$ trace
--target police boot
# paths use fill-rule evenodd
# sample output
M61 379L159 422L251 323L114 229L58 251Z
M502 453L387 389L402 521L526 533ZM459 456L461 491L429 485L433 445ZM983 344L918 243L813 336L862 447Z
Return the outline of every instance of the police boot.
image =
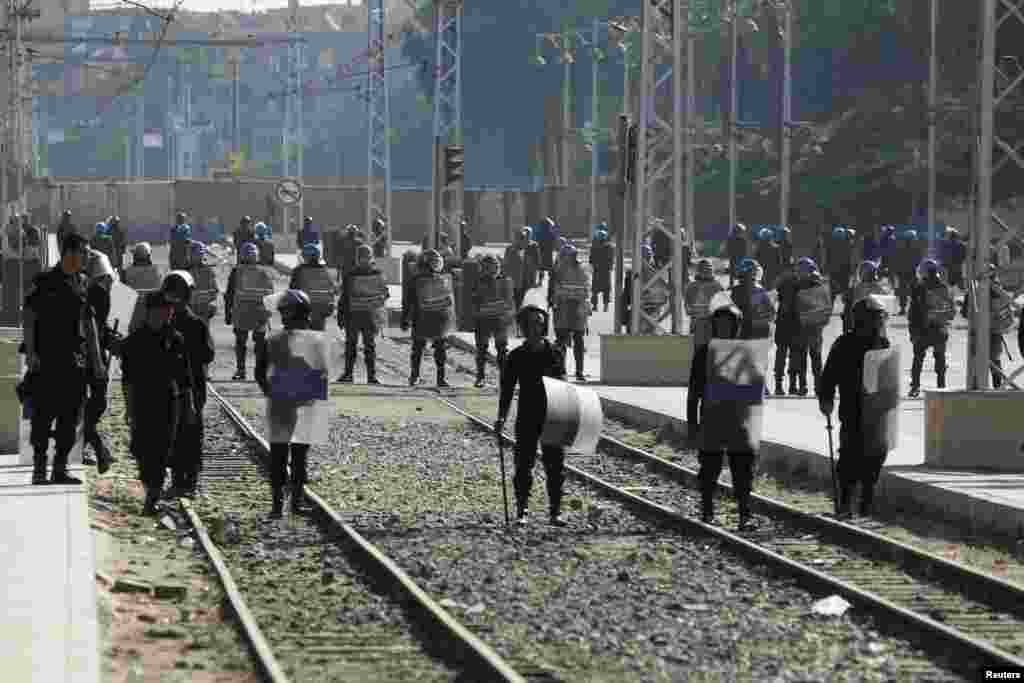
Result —
M516 506L516 522L518 525L522 525L526 524L528 517L528 499L525 497L521 497L517 495Z
M420 372L420 368L423 354L421 350L414 349L412 352L410 362L410 371L409 386L416 386L419 382Z
M748 531L753 529L753 525L751 518L749 503L749 498L744 497L744 499L738 500L738 512L739 516L738 527L738 531Z
M480 388L484 386L485 382L485 376L486 358L478 354L476 361L476 380L474 384L475 387Z
M272 509L270 515L273 518L280 518L283 514L284 488L286 473L286 466L287 450L283 455L276 445L272 447L270 456L271 460L270 465L270 478L272 493Z
M351 352L346 351L345 358L345 369L343 374L336 380L340 383L349 383L353 382L353 371L356 355L354 348Z
M781 375L775 378L775 396L785 396L785 390L783 384L783 379Z
M97 458L97 465L98 473L101 475L105 474L109 469L114 460L108 448L101 437L94 446Z
M365 358L365 362L367 375L367 384L381 384L376 375L375 366L375 357L370 356Z
M156 506L159 499L160 491L157 487L146 487L145 499L142 512L143 516L155 516L157 513Z
M272 486L272 509L270 515L273 518L281 518L283 515L284 493L283 486Z
M862 489L861 498L859 506L859 514L862 516L870 516L873 510L873 502L874 492L873 487L866 485L862 485Z
M808 392L806 374L798 376L799 383L799 387L797 393L798 396L803 397L807 396Z
M232 379L238 381L244 381L245 377L246 353L245 348L239 349L236 346L236 372Z
M68 453L65 453L57 455L54 459L54 466L51 478L51 483L55 484L70 485L78 485L82 483L80 479L70 476L67 472L67 467Z
M446 369L444 363L436 363L437 388L446 388L450 386L446 381L445 376Z
M291 511L295 514L301 514L306 512L303 488L305 484L307 476L307 454L293 454L291 458L292 462L291 475Z
M853 485L843 485L840 489L839 503L838 508L838 518L846 519L851 516L853 490Z
M713 523L714 515L714 490L709 491L701 491L701 519L704 523L709 524Z
M945 370L937 371L937 388L942 389L946 388L946 374Z
M789 390L788 394L791 396L794 396L798 394L798 379L796 374L789 374Z
M574 345L574 355L576 371L575 376L578 381L585 381L584 366L584 352L583 348L577 345Z
M550 508L550 525L558 527L563 527L567 526L567 521L561 516L561 506L562 492L559 486L558 490L549 490Z
M33 462L33 468L32 485L44 485L48 483L47 474L47 463L48 459L45 451L41 456L38 452L34 455Z

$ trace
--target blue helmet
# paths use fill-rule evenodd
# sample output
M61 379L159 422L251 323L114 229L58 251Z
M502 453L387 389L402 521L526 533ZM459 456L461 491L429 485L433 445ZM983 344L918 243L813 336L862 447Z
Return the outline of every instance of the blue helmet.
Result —
M740 274L751 274L755 272L759 265L756 260L748 257L741 260L737 267L737 272Z
M605 230L599 230L596 235L596 239L599 241L607 241L609 238L609 233Z
M101 222L97 222L95 225L95 233L97 237L103 237L108 236L112 233L110 227L107 223Z
M901 235L902 239L910 241L916 240L918 236L917 231L912 229L904 231Z
M190 239L191 237L192 230L190 225L186 223L180 223L175 226L175 232L176 236L186 239Z
M641 254L644 259L648 259L653 258L653 248L649 242L646 241L641 244Z
M278 298L277 308L283 317L292 318L297 318L308 317L312 311L311 302L309 297L304 291L296 289L288 289Z
M923 275L938 274L941 270L941 265L934 259L929 258L922 261L919 267L919 272Z
M264 240L271 238L271 231L269 227L263 222L258 222L254 227L254 232L257 239Z
M533 236L534 232L532 226L523 226L520 230L520 235L525 235L528 240L533 240Z
M190 245L190 254L191 260L195 263L201 263L207 252L205 245L201 242L197 241L192 241Z
M249 258L254 259L258 257L259 251L257 247L254 243L250 242L246 242L242 247L240 251L240 256L244 258Z
M846 240L849 234L846 229L842 226L838 226L833 229L832 234L832 239L842 240Z
M818 267L815 261L809 257L801 257L797 263L797 268L800 273L806 275L818 270Z
M760 229L758 233L758 238L762 241L770 241L774 238L773 229L766 227Z
M320 246L314 242L310 242L303 245L302 254L303 258L307 260L314 260L318 262L320 259L322 254Z
M576 247L571 243L566 240L562 245L559 251L559 257L566 258L578 255L578 251Z

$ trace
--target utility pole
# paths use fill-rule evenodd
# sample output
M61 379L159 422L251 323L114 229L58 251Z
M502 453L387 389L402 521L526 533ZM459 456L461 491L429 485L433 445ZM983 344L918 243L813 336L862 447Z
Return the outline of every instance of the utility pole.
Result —
M684 0L652 0L641 5L641 80L640 109L637 131L635 215L632 278L632 334L641 334L641 321L646 322L658 333L663 318L671 316L672 334L678 334L681 327L681 302L683 289L681 268L682 250L680 228L683 213L681 179L683 174L682 151L679 143L682 139L682 37L686 32L683 22L688 22ZM648 277L644 276L642 264L642 244L650 229L664 231L672 242L672 261ZM668 178L669 173L673 174L674 215L670 221L651 222L656 186ZM671 305L657 320L642 310L643 293L663 284L672 292ZM659 116L656 105L663 84L670 86L673 112L671 124Z
M780 226L789 225L789 217L791 186L792 122L792 55L793 33L793 13L792 0L781 0L780 5L783 13L782 30L783 56L783 80L781 110L781 146L780 153L779 190Z
M598 219L597 200L598 152L599 141L597 134L601 127L599 123L599 115L598 90L599 86L598 71L598 46L600 21L595 19L593 23L591 42L592 74L591 107L591 167L590 190L590 208L589 225L595 225Z
M937 51L937 0L930 0L929 34L930 38L929 67L929 77L927 97L927 108L928 138L927 161L928 170L927 183L927 221L930 247L935 239L933 232L936 221L935 211L936 207L936 157L937 135L937 88L938 74Z
M434 128L431 230L427 236L429 247L437 247L439 234L442 230L448 233L451 245L456 254L460 254L461 242L460 222L464 214L464 180L455 181L449 188L444 171L447 148L460 148L463 142L462 125L461 86L462 18L463 0L434 0L435 61L434 80Z
M978 146L976 152L976 185L977 189L976 212L971 238L968 280L973 303L968 342L968 390L987 390L990 385L990 285L987 273L993 221L1005 230L1005 223L992 210L992 183L994 174L1011 162L1024 170L1024 160L1019 153L1021 141L1004 139L996 129L995 113L999 110L1010 110L1023 90L1024 72L1018 63L1016 75L1006 74L996 60L998 28L1008 21L1016 22L1015 30L1024 27L1024 0L982 0L980 26L982 34L978 81L979 87ZM994 163L994 151L997 147L1001 153L999 161ZM1014 31L1005 31L1009 35L1014 35Z
M727 123L729 176L728 199L729 231L733 230L737 222L736 209L737 153L738 91L737 75L738 39L738 27L737 4L736 0L728 0L728 12L726 16L729 23L730 57L729 67L730 71L729 96L729 119Z
M301 72L302 46L298 36L299 29L298 0L289 0L287 79L284 120L283 141L283 176L298 181L301 187L303 171L303 151L304 145L302 119L302 85ZM305 191L295 205L282 205L283 232L288 233L294 228L296 232L302 229Z
M387 244L392 245L391 204L391 170L390 117L388 79L386 65L385 24L386 18L384 0L369 0L366 4L368 11L368 87L367 110L368 145L368 170L366 216L367 235L372 235L374 221L379 217L384 221Z

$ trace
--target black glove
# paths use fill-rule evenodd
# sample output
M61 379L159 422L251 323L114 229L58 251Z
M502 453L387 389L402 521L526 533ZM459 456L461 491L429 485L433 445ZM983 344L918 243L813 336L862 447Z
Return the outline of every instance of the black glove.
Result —
M264 395L269 397L270 391L270 387L266 380L258 383L261 390Z

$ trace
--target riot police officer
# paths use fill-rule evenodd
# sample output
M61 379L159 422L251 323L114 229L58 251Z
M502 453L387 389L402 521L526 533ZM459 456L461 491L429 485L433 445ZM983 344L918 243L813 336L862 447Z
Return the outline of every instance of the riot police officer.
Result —
M258 263L263 266L275 266L276 248L272 238L272 232L270 227L266 224L262 222L258 222L255 226L255 244L258 250Z
M263 304L263 297L273 293L273 275L266 266L257 264L258 250L255 244L249 243L243 246L241 253L241 263L233 269L229 276L225 297L225 323L233 326L235 337L236 371L233 380L245 380L246 345L251 331L255 348L266 338L269 315Z
M56 236L58 244L58 250L63 249L63 241L66 236L70 234L77 234L77 229L71 219L72 213L70 209L65 209L62 213L61 219L56 231Z
M830 350L820 382L818 396L820 411L826 416L830 416L833 410L835 391L839 390L840 447L836 472L839 488L839 514L847 517L851 512L852 496L857 484L861 484L860 514L870 515L873 501L874 488L887 455L887 447L879 436L886 432L884 421L885 410L875 415L865 396L864 385L865 354L869 351L891 348L885 333L887 315L884 304L874 295L868 295L854 304L852 311L853 329L840 336ZM891 408L892 399L898 402L898 390L885 407Z
M826 263L831 287L831 294L833 305L836 297L842 295L844 299L848 296L852 274L854 246L852 231L843 226L838 226L833 229L827 245Z
M384 258L390 256L390 243L388 239L386 222L379 217L374 220L372 227L372 235L373 239L372 252L375 258Z
M305 216L302 229L297 234L297 247L300 252L308 243L320 243L320 236L313 223L313 218L310 216Z
M894 268L898 283L896 290L900 306L899 315L906 315L907 303L916 284L916 274L921 258L921 250L916 230L907 230L899 235L899 239L894 249Z
M186 269L188 266L188 244L192 238L192 228L187 222L186 214L183 211L176 214L176 224L171 228L169 241L170 243L169 264L171 269Z
M775 321L774 341L776 346L774 363L775 395L782 396L786 394L783 379L787 374L787 363L788 361L789 395L796 395L799 390L799 382L796 370L798 366L796 355L799 345L798 336L800 332L799 316L796 309L797 291L800 281L797 264L792 264L781 273L777 284L778 306Z
M413 386L419 382L420 366L424 349L428 340L432 341L438 388L451 386L445 381L445 372L447 337L454 322L454 296L451 275L443 272L444 265L441 255L435 250L430 249L422 254L421 269L411 283L403 300L401 328L404 332L412 326L411 372L408 385Z
M317 331L324 331L327 319L335 313L336 284L321 257L321 250L319 244L311 242L305 244L302 249L303 262L293 270L288 289L296 289L304 291L311 300L312 309L310 328Z
M860 264L855 283L843 314L844 322L844 330L848 331L853 329L853 322L852 310L856 302L871 294L882 296L889 294L887 289L880 279L880 269L877 262L868 260Z
M781 270L782 259L774 230L768 227L762 227L758 233L758 244L754 258L764 267L764 285L767 290L776 289L776 280Z
M129 324L129 331L133 331L145 324L146 314L145 297L148 293L159 289L162 279L162 273L158 266L152 263L151 247L148 243L142 242L135 245L133 252L133 264L126 269L124 275L124 283L136 291L139 295L132 321Z
M124 268L124 253L127 245L125 232L121 224L121 219L117 216L110 216L106 222L110 230L113 249L113 254L111 258L111 265L118 274L123 274Z
M793 256L793 249L792 230L787 226L781 226L778 237L779 252L781 267L783 270L791 268L794 263Z
M823 330L832 316L833 299L828 285L812 259L804 257L799 260L797 266L799 279L791 294L793 298L787 305L794 311L797 325L791 357L790 370L790 388L792 393L794 378L798 381L797 395L806 396L808 392L807 383L807 359L809 355L815 390L817 393L822 367L822 340Z
M749 246L747 238L747 229L745 225L741 223L737 223L732 229L727 244L727 254L729 261L729 287L731 288L738 278L738 268L740 263L748 257Z
M165 479L167 466L171 463L180 422L194 417L194 406L190 405L192 397L192 375L183 338L170 325L175 306L161 290L145 295L146 324L128 336L122 346L122 382L126 404L126 416L131 429L130 449L139 466L139 477L145 488L144 515L154 515Z
M749 339L770 338L772 321L775 316L775 308L767 292L757 281L757 276L760 266L755 259L747 258L738 263L736 270L740 282L731 288L730 297L742 314L740 339Z
M54 458L51 482L59 484L81 484L80 480L69 475L67 469L88 384L91 380L106 376L106 368L100 366L101 359L93 320L88 307L85 276L81 273L88 253L85 240L74 232L63 235L60 263L53 268L38 274L34 279L23 305L23 324L24 346L29 371L33 376L31 383L32 404L30 441L34 451L33 484L47 484L47 455L52 425L56 421Z
M109 367L109 357L119 343L119 335L109 329L108 320L111 303L110 292L115 274L106 254L96 251L91 251L87 266L88 282L86 296L95 324L103 357L103 365ZM83 431L84 441L91 446L96 457L95 461L83 457L83 464L96 464L100 474L104 474L115 460L98 431L97 426L107 408L108 376L104 374L91 377L88 382L88 394L83 413Z
M933 349L938 388L945 388L947 367L946 350L951 322L955 316L954 302L949 286L940 278L941 268L934 259L925 259L919 267L919 280L911 290L908 326L913 346L913 356L909 397L916 398L920 392L920 380L925 355L929 347Z
M612 271L615 258L615 248L609 241L609 235L606 229L599 229L594 236L589 256L589 262L592 270L593 284L591 298L591 309L597 311L599 294L603 296L603 310L607 313L611 296Z
M180 421L173 448L172 485L176 494L191 497L195 495L202 464L204 429L203 410L206 402L207 367L214 361L215 347L207 324L193 312L189 305L195 291L195 282L190 273L183 271L172 271L165 277L162 288L165 298L174 305L174 313L171 322L172 328L181 336L191 372L191 400L185 400L180 411L184 418Z
M1004 334L1011 330L1015 322L1013 298L1002 285L998 276L998 269L995 264L989 263L985 275L990 280L990 345L989 349L991 365L995 366L991 370L992 388L997 389L1002 387L1003 380L1002 365L1002 357L1005 346ZM966 296L961 307L962 316L969 319L973 308L971 304L971 296Z
M690 334L695 348L707 343L710 338L710 305L714 296L723 291L722 285L715 279L711 262L707 259L701 259L697 265L695 278L692 282L688 283L684 292L684 303L687 316L690 317Z
M357 340L362 336L368 384L379 384L375 370L376 351L375 337L386 323L387 312L385 306L389 291L383 274L374 265L372 247L362 243L357 250L357 264L344 275L337 307L338 311L337 318L339 328L345 332L345 371L338 381L344 383L353 382L353 369L357 353Z
M256 235L253 226L253 219L247 215L240 219L239 227L235 230L233 235L236 254L236 258L240 263L241 250L244 244L249 243L255 243L256 239Z
M211 265L206 262L207 250L205 245L198 241L192 241L190 245L190 265L188 271L195 283L191 296L190 307L193 312L208 325L217 312L216 299L219 292L215 271Z
M742 325L742 312L734 305L717 307L711 314L711 340L697 348L691 366L687 402L687 418L690 442L698 444L699 467L698 477L701 493L701 516L704 523L712 523L714 515L714 492L723 463L723 453L728 457L734 492L737 500L740 530L750 528L750 498L752 490L754 467L757 455L755 444L759 442L759 436L747 434L747 422L744 418L756 403L760 403L760 393L750 402L740 397L743 393L735 391L712 391L711 386L726 384L732 379L710 376L711 346L715 339L739 339Z
M101 222L95 223L95 233L91 243L91 248L96 251L102 253L106 256L113 267L114 261L114 245L111 227L107 223Z
M556 345L565 355L567 347L572 346L575 360L575 376L578 381L584 381L585 336L588 330L589 308L591 281L590 274L579 261L578 251L574 246L567 244L562 249L557 267L553 270L549 283L548 301L550 306L554 311L554 326L556 337Z
M949 275L949 283L951 287L965 288L963 274L964 266L967 256L966 246L960 238L959 232L954 226L949 226L946 230L942 246L942 257Z
M484 386L488 346L492 337L494 338L498 367L503 367L508 345L508 329L511 324L514 313L513 287L511 281L500 273L500 262L494 254L485 254L481 260L481 274L471 294L471 302L475 325L476 359L476 388Z
M543 382L543 377L565 380L564 354L545 337L548 326L547 313L539 307L529 305L522 308L517 315L520 328L525 332L526 338L521 345L509 353L501 374L501 386L498 414L494 429L497 434L501 435L517 384L520 388L516 419L515 470L513 484L516 506L517 523L521 525L527 522L528 506L533 480L532 471L536 461L538 443L543 430L547 409L547 397ZM561 503L564 479L564 448L544 445L542 449L542 459L545 470L551 525L564 527L566 523L561 516Z
M517 235L515 241L506 248L503 260L505 274L511 281L513 285L513 295L516 311L521 308L525 295L528 290L538 286L538 275L540 264L540 252L538 244L532 238L532 228L524 226Z
M283 512L284 486L288 476L289 454L290 461L291 507L293 513L303 513L303 488L308 478L308 452L313 436L296 430L297 426L318 421L299 418L301 412L313 409L308 406L309 399L326 399L329 349L325 334L308 329L312 303L303 291L289 289L281 296L278 306L284 329L268 338L261 339L256 348L256 380L269 402L272 508L271 517L280 517Z

